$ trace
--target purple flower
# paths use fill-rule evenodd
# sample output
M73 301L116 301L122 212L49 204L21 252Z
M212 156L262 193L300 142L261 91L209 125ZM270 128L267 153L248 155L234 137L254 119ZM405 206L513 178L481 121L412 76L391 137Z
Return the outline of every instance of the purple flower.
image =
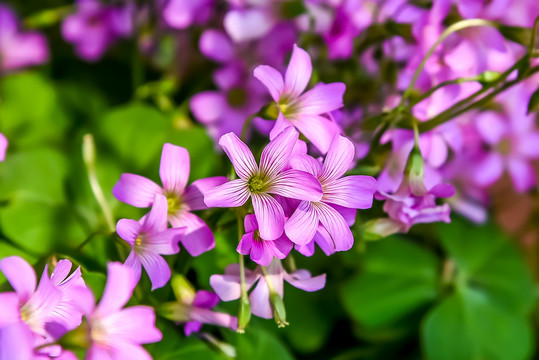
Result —
M214 0L169 0L164 7L162 15L167 25L176 29L184 29L194 24L202 24L208 21L214 7Z
M322 189L319 182L311 175L302 171L291 169L282 171L287 164L298 138L298 134L292 127L282 132L266 146L261 155L260 166L256 163L253 155L247 146L232 133L228 133L221 138L219 143L231 161L239 178L228 182L213 189L206 193L204 200L209 207L240 207L250 198L251 198L261 238L265 240L275 240L280 237L283 232L285 219L282 207L270 194L275 194L290 198L313 201L318 201L322 195Z
M162 188L154 182L144 177L133 174L122 174L119 181L114 187L112 191L114 195L118 200L136 207L147 207L152 206L156 193L165 195L168 205L168 220L173 227L187 227L186 231L182 239L182 244L192 256L197 256L215 247L215 242L212 232L202 219L190 212L193 211L207 209L203 195L206 191L226 182L226 177L213 177L196 180L186 188L190 170L190 161L188 152L185 148L166 143L163 147L160 168L160 176L163 186Z
M30 66L39 65L46 62L49 57L48 47L46 39L42 34L35 32L20 32L18 23L15 15L5 4L0 4L0 70L5 71L10 71Z
M419 223L428 223L442 221L448 223L450 222L450 204L436 205L436 198L440 197L445 198L453 196L455 192L454 186L447 184L439 184L427 190L422 184L424 191L418 191L418 186L413 184L405 177L397 191L393 194L378 192L375 197L379 200L386 200L383 208L393 222L392 227L394 232L408 232L412 225Z
M291 241L283 234L275 240L264 240L259 236L258 225L255 215L247 215L244 220L245 232L238 245L237 250L241 255L250 255L251 260L260 265L267 266L271 263L273 257L280 259L284 259L289 253L293 245Z
M325 286L326 278L325 274L314 277L312 277L309 271L303 269L297 270L289 274L285 270L280 261L275 258L267 268L268 278L271 282L272 286L280 297L283 298L283 287L284 281L299 289L310 292L318 291ZM250 294L251 310L254 315L268 319L273 317L269 287L267 283L267 279L259 268L252 271L245 269L246 285L249 290L258 280L258 282L255 288ZM238 264L230 264L225 270L225 275L212 275L210 278L210 283L212 287L222 301L230 301L239 299L241 295L240 282L240 269Z
M140 279L142 264L149 276L152 283L152 290L164 286L170 278L171 274L170 269L167 263L160 255L169 255L178 253L180 249L178 243L185 231L186 227L167 229L167 200L165 196L161 194L156 194L151 211L139 221L128 219L122 219L118 221L117 230L119 236L131 245L132 250L127 259L125 264L133 269L136 282Z
M323 115L343 106L343 96L346 86L342 83L332 83L328 84L320 83L302 95L310 79L312 71L312 66L309 54L302 49L295 45L292 54L284 79L279 71L272 67L266 65L258 66L254 71L254 76L265 85L272 97L279 113L276 123L270 134L271 140L286 127L294 126L304 135L322 152L326 153L334 136L340 133L340 128L336 123Z
M133 25L131 6L118 7L106 5L102 5L98 0L77 0L77 13L66 17L62 25L62 35L66 41L74 44L76 53L82 58L88 61L96 61L100 59L109 46L113 44L117 39L129 36L131 34Z
M324 196L318 201L302 201L294 213L285 224L285 231L287 235L295 244L303 246L308 244L312 241L319 229L320 223L332 240L335 251L346 251L352 247L354 239L347 222L338 210L343 207L349 209L364 209L372 207L373 195L377 188L376 180L372 177L359 175L342 177L351 166L355 155L355 149L353 143L347 138L337 135L333 140L323 164L308 155L298 156L291 159L291 164L293 168L305 171L316 177L322 186ZM355 210L353 210L352 220L355 217Z
M519 192L527 191L537 183L535 172L531 164L532 160L539 159L539 131L535 128L534 114L526 115L526 102L531 97L521 86L512 90L505 98L512 107L506 109L507 116L491 111L484 111L476 117L476 127L483 141L491 147L490 151L479 155L472 170L475 182L481 186L489 186L500 178L504 170L508 171L515 188Z
M4 134L0 133L0 161L4 161L5 159L7 149L8 145L8 141Z
M47 265L36 290L36 275L32 267L22 258L14 256L4 258L0 262L0 269L9 281L15 292L0 293L0 352L7 359L32 358L33 348L57 340L66 332L79 326L83 315L76 306L74 294L85 286L80 274L80 268L78 268L68 277L72 265L69 260L60 260L49 278ZM40 350L40 353L56 356L60 354L61 350L58 346L48 346Z
M141 344L153 343L161 340L162 334L155 326L155 316L154 309L148 306L134 306L122 309L131 297L136 282L132 270L121 263L113 262L107 265L108 276L103 295L97 307L94 306L94 296L88 289L79 293L78 303L87 320L88 328L87 332L91 345L86 355L86 360L119 359L151 359L151 357Z
M259 39L268 33L272 29L276 22L271 10L272 9L264 4L263 5L245 9L234 9L227 12L223 20L223 25L228 35L237 43L241 43L253 40ZM266 3L271 5L271 1Z

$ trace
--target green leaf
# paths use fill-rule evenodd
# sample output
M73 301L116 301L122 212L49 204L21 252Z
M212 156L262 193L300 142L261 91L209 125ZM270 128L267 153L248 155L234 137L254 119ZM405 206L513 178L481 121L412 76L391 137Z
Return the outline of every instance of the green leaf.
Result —
M525 318L501 309L489 300L484 294L469 288L464 288L461 292L451 295L429 313L425 320L422 330L425 352L428 360L446 360L463 359L478 360L482 359L499 360L514 360L525 359L529 357L532 349L532 330Z
M5 239L0 238L0 258L11 256L17 256L21 257L25 260L31 264L35 264L38 259L34 256L19 248L15 247L7 242ZM6 279L2 272L0 272L0 285L4 283Z
M40 200L28 199L20 196L13 198L8 207L0 208L0 225L5 235L23 249L34 255L46 255L52 253L53 249L60 249L69 245L78 243L85 238L84 232L71 210L66 206L61 204L46 202Z
M38 149L20 151L10 155L9 160L4 163L0 163L1 174L0 179L0 186L4 196L10 194L13 196L15 192L30 197L46 201L61 202L65 200L63 185L67 172L67 162L63 154L55 150L48 148L36 148Z
M491 296L493 301L513 312L524 314L531 309L534 299L532 278L521 256L515 247L502 233L499 229L491 225L481 227L469 225L458 219L454 219L452 224L437 224L438 230L442 244L456 265L458 276L462 277L469 285L486 293Z
M433 255L414 244L404 239L396 237L390 237L379 242L373 243L368 249L366 254L363 273L346 283L342 290L342 298L345 307L352 317L366 327L374 328L387 325L403 317L412 311L434 300L437 295L437 277L438 261Z
M273 360L277 359L282 360L294 360L288 349L281 343L281 341L268 331L250 325L246 330L245 334L241 335L237 335L237 360L250 360L254 359L259 360Z

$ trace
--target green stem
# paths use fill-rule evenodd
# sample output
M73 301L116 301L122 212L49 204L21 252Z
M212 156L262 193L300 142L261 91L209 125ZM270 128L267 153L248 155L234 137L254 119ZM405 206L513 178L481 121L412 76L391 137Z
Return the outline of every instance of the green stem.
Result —
M91 188L94 195L103 212L108 228L111 233L115 232L115 224L112 212L105 198L101 187L97 178L95 166L95 156L96 156L94 139L91 134L85 134L83 137L83 159L86 167Z
M40 28L50 26L55 24L61 21L68 15L73 12L75 6L71 5L67 5L52 9L48 9L32 15L24 20L24 26L29 29L36 28Z
M252 121L257 115L257 113L250 115L246 120L243 125L240 138L243 141L245 141L245 137L246 139L248 129Z
M240 309L238 319L238 333L244 333L244 328L248 323L250 319L250 303L247 291L246 281L245 274L245 267L244 256L241 254L239 254L240 278L240 289L241 293L240 304ZM243 229L242 217L238 210L237 217L238 234L238 238L240 242L243 234L242 227Z
M529 55L532 56L534 55L535 46L536 38L537 33L539 24L539 16L537 16L535 20L534 25L532 31L531 39L528 50Z
M447 37L453 33L467 28L479 26L487 26L496 27L496 24L490 21L482 19L466 19L453 24L446 29L428 51L423 58L420 64L416 70L401 100L401 106L405 100L413 90L418 79L429 58L433 54L440 43L444 41Z
M443 87L444 87L457 84L461 84L467 82L473 82L478 81L480 80L480 76L471 76L469 77L464 77L451 80L444 81L433 87L428 90L416 99L414 99L411 105L413 106L429 97L435 92Z

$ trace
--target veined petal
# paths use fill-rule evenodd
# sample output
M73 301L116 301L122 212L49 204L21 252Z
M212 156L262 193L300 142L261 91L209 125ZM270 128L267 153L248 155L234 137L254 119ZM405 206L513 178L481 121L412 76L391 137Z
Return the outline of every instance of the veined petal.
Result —
M156 193L162 193L162 189L154 182L144 177L138 175L125 173L121 175L119 180L115 185L112 190L113 195L120 201L136 207L150 207Z
M19 299L16 293L12 292L6 292L4 293L0 293L0 329L2 328L22 321L21 319Z
M259 225L259 230L261 238L265 240L275 240L282 235L284 227L284 212L280 204L272 197L268 194L260 193L258 194L252 194L252 202L256 218Z
M327 257L335 253L335 245L330 235L326 229L320 224L316 233L312 241L317 244Z
M337 109L343 107L343 98L346 87L344 83L332 83L328 84L320 83L299 97L298 102L300 105L300 110L302 113L316 115L328 113Z
M335 245L335 251L348 251L353 245L354 240L351 231L343 217L334 209L328 205L323 203L316 203L315 208L318 214L321 223L330 235Z
M206 193L204 199L205 204L209 207L238 207L243 205L248 199L250 195L248 188L247 181L242 179L236 179L216 187Z
M227 178L223 176L216 177L212 177L195 180L191 185L186 188L184 194L183 192L182 200L187 206L189 210L193 211L206 209L208 208L204 202L204 195L209 191L218 186L228 182Z
M165 260L160 255L147 251L149 252L143 252L139 254L139 258L142 265L146 271L151 281L152 285L152 291L165 285L169 281L171 274L170 268Z
M295 156L290 159L290 166L294 169L303 171L308 173L312 175L316 178L319 177L322 170L322 164L317 160L310 156L305 154L306 155L301 155Z
M124 265L129 267L132 269L133 273L133 282L138 283L140 279L141 273L141 263L139 258L137 254L133 248L130 253L125 262L124 261Z
M292 241L284 234L282 236L272 242L273 251L273 255L278 259L282 259L286 258L292 249L293 245Z
M313 115L303 114L293 121L294 126L314 145L324 154L328 151L333 138L341 132L341 130L337 123L325 117L318 115Z
M306 201L302 201L292 216L287 221L285 224L285 233L291 241L298 245L306 245L311 242L318 228L319 220L317 213L310 202Z
M116 338L136 344L143 344L156 342L162 340L162 334L155 326L155 313L153 308L148 306L133 306L112 314L102 321L103 326L106 326L107 332L112 338Z
M273 140L286 129L290 127L293 127L293 124L287 119L284 116L280 111L277 119L274 125L270 132L269 136L270 140ZM298 142L297 140L296 145Z
M116 312L124 306L130 298L136 283L134 280L134 274L130 268L118 262L112 262L107 265L107 270L108 276L103 295L96 310L102 317L112 313Z
M186 212L170 219L173 226L185 228L185 232L181 238L181 243L191 256L197 256L214 248L215 246L215 240L212 232L205 222L197 216L188 212Z
M289 127L284 130L273 140L265 147L261 155L260 166L260 173L270 179L276 176L287 164L293 149L298 139L299 135L293 127Z
M146 233L154 233L164 231L167 227L167 219L168 205L166 197L162 194L155 194L154 200L150 212L143 218L142 223L141 230Z
M305 89L311 77L312 71L312 65L310 56L307 52L296 45L294 46L291 58L285 74L285 79L284 83L285 89L285 93L293 98L297 98Z
M254 233L252 232L246 232L242 237L239 242L236 250L239 254L244 255L249 255L251 252L251 250L255 241L254 238Z
M248 180L252 175L258 171L258 167L251 151L234 133L230 132L222 136L219 141L219 144L227 155L232 163L236 172L241 179Z
M321 181L328 182L338 179L346 173L350 169L355 153L355 148L352 142L348 139L340 135L333 138L323 165L321 177Z
M253 232L258 229L258 224L256 220L256 216L252 214L250 214L245 216L244 223L245 232Z
M269 291L268 286L264 277L261 277L256 287L251 293L249 297L250 301L251 309L252 314L259 317L267 319L271 319L273 316L273 314L269 298Z
M140 232L142 227L140 223L134 220L130 219L120 219L117 224L116 231L121 238L127 242L132 246L134 246L136 238L137 238Z
M254 77L260 81L269 91L271 96L275 102L279 101L280 97L284 90L284 83L283 78L280 72L270 66L264 65L259 65L254 70Z
M240 298L241 294L240 283L240 269L238 264L229 264L225 270L224 275L212 275L210 278L210 285L222 301L231 301ZM246 285L248 289L256 282L260 276L256 271L252 271L248 269L245 269L245 275Z
M309 173L299 170L289 169L277 175L272 181L267 191L267 192L294 199L312 201L319 201L322 197L322 187L317 179Z
M272 243L274 241L258 240L254 240L251 244L251 248L249 252L251 260L260 265L264 266L268 266L271 262L273 258L273 252L269 243Z
M159 172L163 187L166 192L172 192L180 195L184 190L187 183L190 171L190 158L187 149L182 147L173 145L169 143L165 143L162 152Z
M21 302L24 303L29 300L31 296L34 292L36 287L36 276L32 267L23 259L17 256L11 256L0 260L0 269L3 273L18 296Z
M178 243L182 238L186 231L186 227L177 227L171 228L158 233L147 236L145 239L144 247L150 251L157 254L166 255L170 255L178 253L180 251Z
M332 181L324 186L324 194L322 200L325 202L339 205L344 207L356 209L366 209L372 207L373 195L377 189L377 182L372 176L353 175Z
M31 309L31 317L34 322L45 322L45 321L60 303L62 299L62 293L52 282L49 276L48 269L48 265L46 265L36 290L34 293L25 305ZM32 328L32 330L36 330Z
M319 275L315 277L312 277L309 271L301 269L291 274L284 273L284 279L293 286L302 290L310 292L318 291L324 287L326 282L326 274Z
M191 318L196 321L202 323L210 324L219 326L226 327L233 329L237 329L237 318L228 314L217 312L212 311L204 308L196 307L191 311Z

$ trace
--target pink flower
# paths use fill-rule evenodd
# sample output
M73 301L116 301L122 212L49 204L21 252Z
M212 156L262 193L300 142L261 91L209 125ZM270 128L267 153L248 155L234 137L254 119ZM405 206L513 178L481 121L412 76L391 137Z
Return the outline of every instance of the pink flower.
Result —
M251 260L260 265L267 266L271 263L273 257L280 259L284 259L289 253L293 245L291 241L283 234L275 240L264 240L259 236L258 225L255 215L247 215L244 220L245 232L238 245L237 250L241 255L250 255Z
M226 182L226 177L213 177L196 180L186 188L190 170L190 161L188 152L185 148L166 143L163 147L160 168L160 176L163 186L162 188L154 182L144 177L133 174L122 174L119 181L114 187L112 191L114 195L118 200L136 207L147 207L152 206L156 193L165 195L168 205L168 220L173 227L187 227L186 231L182 239L182 244L192 256L197 256L215 247L215 240L211 231L202 219L190 212L208 208L202 199L206 191Z
M9 71L35 65L39 65L46 62L49 57L48 47L46 38L42 34L35 32L23 32L19 31L19 25L15 15L5 4L0 4L0 70Z
M86 288L78 268L68 277L72 265L69 260L60 260L49 278L47 265L36 290L36 276L32 267L22 258L14 256L4 258L0 262L0 269L9 281L15 292L0 293L0 356L7 359L31 359L35 347L57 340L66 332L79 326L83 315L76 306L74 293L80 288ZM40 353L56 356L60 354L61 350L59 346L50 346L40 349Z
M4 161L8 145L8 141L6 137L1 132L0 135L0 161Z
M274 68L266 65L258 66L254 71L254 76L265 85L272 97L279 112L276 124L270 134L271 140L285 128L291 126L295 127L313 143L321 152L326 153L334 136L340 133L340 128L336 123L323 115L343 106L343 96L346 86L342 83L332 83L328 84L320 83L302 95L310 79L312 71L312 66L309 54L294 44L292 55L284 80L280 72Z
M79 304L87 320L88 328L87 332L91 345L86 355L86 360L121 359L151 359L151 355L140 345L161 341L162 334L155 326L155 316L154 309L148 306L134 306L122 309L131 297L136 282L132 270L121 263L113 262L108 264L108 277L104 292L99 304L95 308L93 294L88 290L80 293Z
M290 274L285 271L280 261L275 258L267 268L268 276L277 294L282 298L284 294L283 289L284 281L299 289L310 292L318 291L325 286L326 278L325 274L314 277L312 277L309 271L301 269L297 270ZM256 287L250 294L251 311L254 315L268 319L273 317L272 308L270 300L270 293L266 277L263 276L261 270L258 268L253 271L245 270L247 288L251 288L258 280ZM238 264L231 264L225 270L225 275L212 275L209 283L222 301L230 301L239 299L241 295L240 282L240 269Z
M163 10L163 18L167 24L169 26L176 29L184 29L194 24L202 24L209 20L212 13L212 9L215 7L214 0L169 0Z
M237 318L224 313L215 312L210 310L218 304L220 298L214 293L209 291L199 290L192 301L188 316L191 319L185 324L184 331L187 336L188 336L194 332L200 331L203 323L216 325L230 328L234 330L237 329Z
M298 138L298 134L292 127L284 131L268 144L261 154L260 166L258 166L249 148L232 133L226 134L220 139L219 143L231 161L239 178L228 182L209 191L205 196L205 201L208 206L223 207L240 207L251 197L261 238L265 240L274 240L280 237L283 232L285 219L282 207L270 194L275 194L290 198L313 201L319 200L322 195L322 189L319 182L311 175L302 171L292 169L281 171L287 164Z
M125 264L133 269L136 281L137 283L141 274L141 265L144 267L149 276L152 283L152 290L164 286L170 278L171 274L170 269L167 263L160 255L168 255L175 254L179 252L178 242L185 231L186 227L167 229L167 200L165 196L161 194L156 194L151 211L139 221L128 219L122 219L118 221L117 230L119 236L131 245L132 250L127 259Z
M319 229L320 223L332 240L335 251L346 251L352 247L354 239L347 222L339 211L341 207L350 209L364 209L372 207L373 195L378 187L374 177L357 175L342 177L352 165L355 153L355 148L352 142L347 138L337 135L333 140L323 164L308 155L298 156L291 159L291 164L293 168L305 171L316 177L322 186L324 196L318 201L302 201L294 213L285 224L285 231L288 237L296 244L302 246L310 244ZM355 210L353 210L352 218L355 218ZM319 235L327 234L323 232Z

